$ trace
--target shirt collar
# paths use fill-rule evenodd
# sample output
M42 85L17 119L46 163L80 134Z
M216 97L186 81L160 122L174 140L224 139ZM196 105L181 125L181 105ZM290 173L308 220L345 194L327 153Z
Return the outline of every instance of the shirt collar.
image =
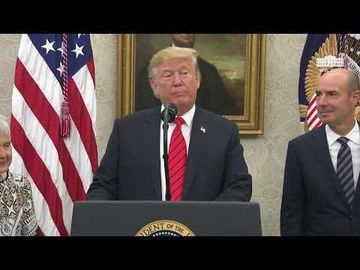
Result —
M336 142L339 137L346 137L351 141L354 143L359 145L360 140L360 136L359 127L358 121L355 121L355 124L353 128L349 133L344 136L341 136L333 131L327 124L325 127L328 144L330 146L335 142Z
M195 111L195 103L190 110L181 116L184 120L187 126L190 127L191 127Z
M191 109L181 116L185 122L185 124L189 127L193 126L192 125L193 120L195 112L196 106L195 104L194 104ZM161 107L161 111L162 111L166 108L165 107L162 103Z

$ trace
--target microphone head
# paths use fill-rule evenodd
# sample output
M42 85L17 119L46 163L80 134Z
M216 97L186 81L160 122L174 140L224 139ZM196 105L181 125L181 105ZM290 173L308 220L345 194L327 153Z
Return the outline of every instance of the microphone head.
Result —
M166 105L165 104L165 108L161 113L161 119L165 122L172 123L174 121L177 114L177 108L174 104L170 103Z

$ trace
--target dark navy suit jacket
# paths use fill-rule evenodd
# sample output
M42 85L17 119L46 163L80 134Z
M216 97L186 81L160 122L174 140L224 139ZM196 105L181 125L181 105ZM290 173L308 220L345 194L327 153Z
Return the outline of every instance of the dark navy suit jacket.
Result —
M352 206L347 204L334 168L332 163L326 138L325 125L298 137L289 142L284 177L283 194L281 208L281 235L360 235L360 192L359 190L360 182L358 182Z
M106 152L99 167L95 173L94 178L87 195L87 200L161 200L160 153L160 106L132 114L116 120L108 143ZM243 156L243 148L240 143L237 126L232 122L220 116L200 108L196 106L191 133L183 195L183 200L204 201L220 200L225 201L249 201L252 193L252 180Z

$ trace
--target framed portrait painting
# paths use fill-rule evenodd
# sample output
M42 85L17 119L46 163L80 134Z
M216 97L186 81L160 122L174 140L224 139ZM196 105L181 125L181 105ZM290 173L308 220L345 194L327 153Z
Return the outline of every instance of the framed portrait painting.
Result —
M118 38L118 64L119 69L118 84L119 88L118 103L118 116L120 117L138 110L149 108L160 104L152 93L147 74L147 67L152 55L161 49L175 44L179 47L177 36L187 36L185 41L190 43L182 46L193 47L198 53L198 63L201 74L201 81L196 103L199 106L219 114L237 123L241 134L263 134L265 55L266 35L256 34L120 34Z

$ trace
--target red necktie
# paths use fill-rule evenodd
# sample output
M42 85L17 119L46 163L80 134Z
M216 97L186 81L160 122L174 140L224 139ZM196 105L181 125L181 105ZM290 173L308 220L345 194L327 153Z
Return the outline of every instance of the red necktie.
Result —
M170 142L169 153L169 171L170 185L171 201L177 201L182 200L182 195L183 191L186 168L187 152L185 140L181 131L181 127L184 122L183 118L177 117L175 121L176 126L172 134Z

